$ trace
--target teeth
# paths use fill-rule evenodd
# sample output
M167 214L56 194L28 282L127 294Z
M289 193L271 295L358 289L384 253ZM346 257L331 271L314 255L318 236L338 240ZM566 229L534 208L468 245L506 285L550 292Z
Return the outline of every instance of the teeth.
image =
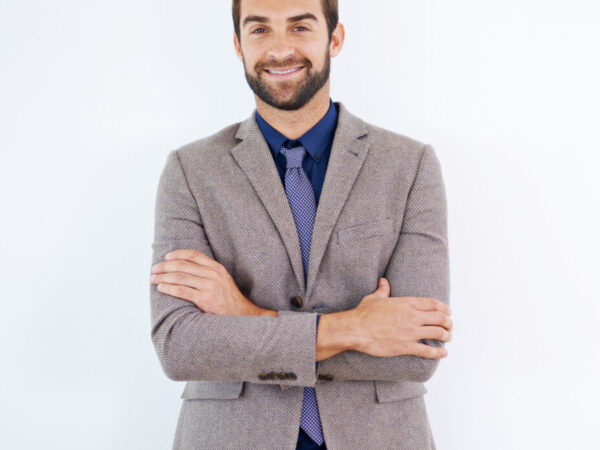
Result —
M290 73L294 71L299 70L299 68L295 68L285 71L268 70L268 72L276 74L285 74Z

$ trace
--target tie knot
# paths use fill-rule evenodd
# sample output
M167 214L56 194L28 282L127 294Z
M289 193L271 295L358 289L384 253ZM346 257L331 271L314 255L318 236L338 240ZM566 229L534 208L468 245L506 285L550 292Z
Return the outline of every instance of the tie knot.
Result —
M299 168L302 166L302 162L306 151L303 146L299 146L291 148L287 148L283 145L280 150L284 155L286 157L287 163L286 169Z

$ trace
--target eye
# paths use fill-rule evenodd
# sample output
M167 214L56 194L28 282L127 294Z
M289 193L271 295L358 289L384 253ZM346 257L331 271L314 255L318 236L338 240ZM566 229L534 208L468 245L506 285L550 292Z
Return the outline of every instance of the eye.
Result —
M259 30L264 30L264 28L257 28L251 32L254 33Z
M303 26L298 26L296 27L295 28L295 29L302 28L306 30L307 30L309 29Z

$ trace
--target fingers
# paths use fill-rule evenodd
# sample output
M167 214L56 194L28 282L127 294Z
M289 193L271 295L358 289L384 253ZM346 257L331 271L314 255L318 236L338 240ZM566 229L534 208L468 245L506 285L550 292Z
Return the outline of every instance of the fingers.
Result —
M202 265L186 260L176 259L178 260L169 260L157 263L152 268L152 274L159 274L171 272L181 272L200 277L211 278L216 274L215 268Z
M411 349L410 354L426 358L434 359L438 359L446 357L448 355L448 351L444 348L440 347L436 347L420 343L416 343Z
M448 315L452 314L449 306L445 303L439 300L434 298L422 297L412 297L412 306L422 311L439 311L443 312Z
M189 264L202 266L208 268L212 268L213 270L221 268L221 264L203 253L193 249L178 249L167 253L165 256L163 261L153 265L152 270L153 273L162 272L167 262L180 261L187 261ZM171 267L170 265L166 267Z
M414 314L415 319L414 323L417 325L426 325L439 326L445 328L448 332L452 331L453 322L446 313L439 311L415 311Z
M378 282L378 286L377 289L371 294L379 297L384 298L389 297L390 292L390 288L389 281L385 278L380 278Z
M448 342L452 341L452 332L442 327L434 326L423 326L418 328L417 335L418 339L433 339Z
M205 284L207 280L202 280L202 277L195 275L191 275L187 273L183 272L166 272L168 273L156 274L151 276L150 280L152 284L167 283L177 285L185 286L196 289L201 289L203 284Z
M199 251L192 249L178 249L167 253L165 256L165 260L186 260L202 265L209 267L216 267L219 263L205 254Z
M198 308L202 309L199 302L199 292L192 288L184 286L165 283L161 283L157 285L157 289L161 292L190 302L195 304Z

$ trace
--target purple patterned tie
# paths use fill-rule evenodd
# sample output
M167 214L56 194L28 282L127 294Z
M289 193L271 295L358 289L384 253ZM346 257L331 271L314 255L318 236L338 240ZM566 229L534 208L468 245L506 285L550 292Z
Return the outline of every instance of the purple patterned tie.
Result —
M285 177L285 190L291 208L298 233L301 247L305 282L307 277L310 247L316 211L316 204L314 192L311 183L302 167L302 164L306 151L302 145L288 149L283 145L280 150L286 158L287 162ZM300 425L313 441L320 445L324 442L316 397L315 388L305 386L304 391Z

